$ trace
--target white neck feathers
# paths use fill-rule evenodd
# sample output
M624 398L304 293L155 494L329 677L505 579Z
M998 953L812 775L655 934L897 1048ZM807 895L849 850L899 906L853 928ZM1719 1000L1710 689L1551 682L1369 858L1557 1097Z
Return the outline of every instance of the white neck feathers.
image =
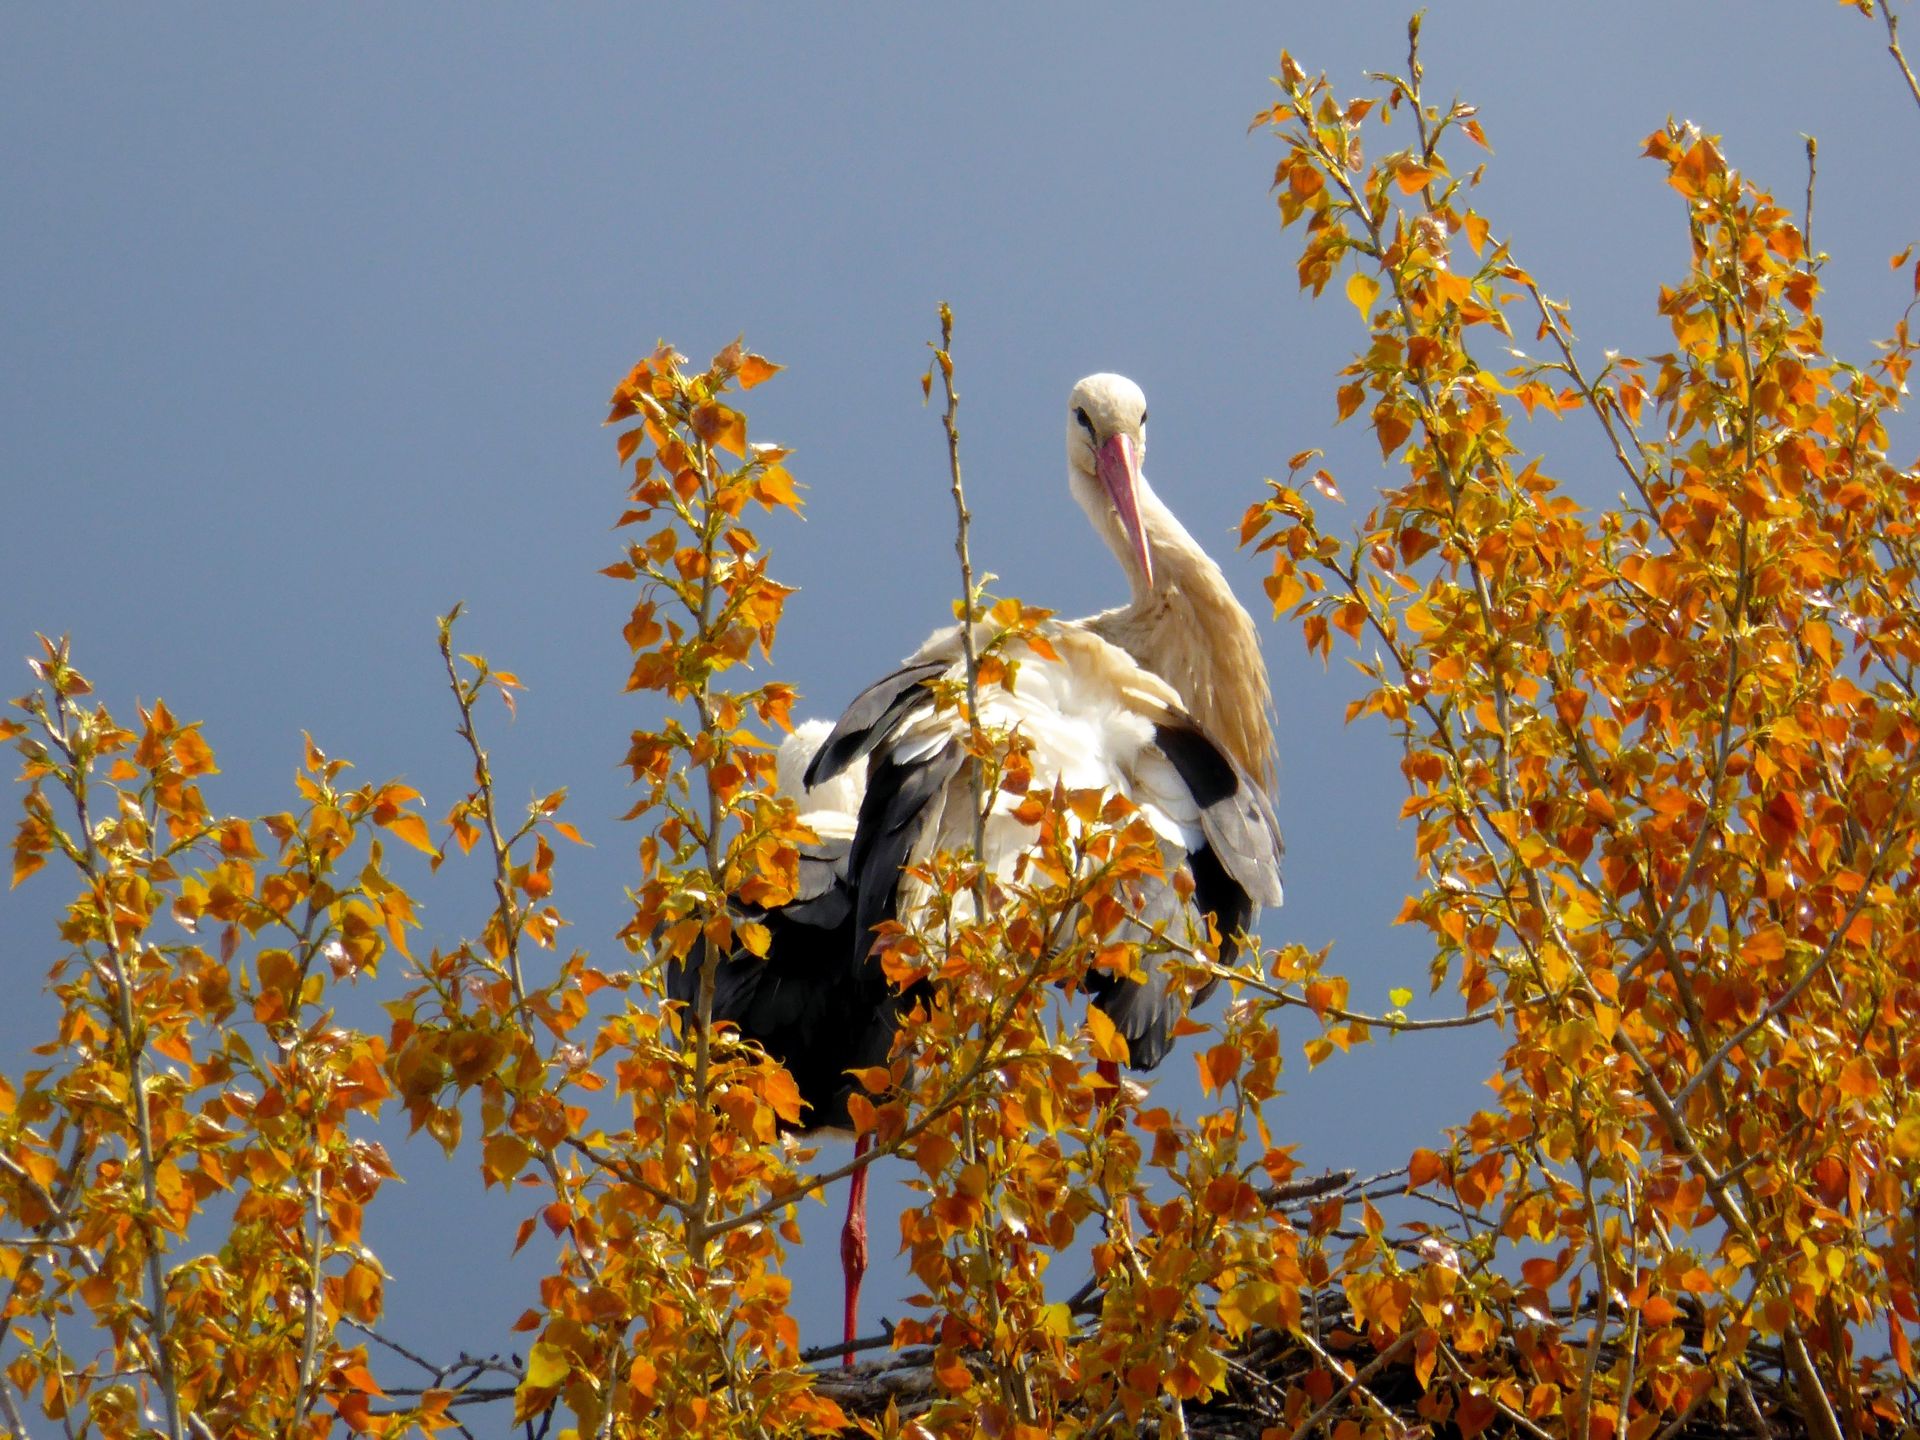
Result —
M1138 499L1141 522L1151 554L1154 578L1150 588L1110 511L1095 522L1129 578L1131 603L1092 618L1089 627L1165 680L1178 692L1192 716L1264 789L1273 783L1273 739L1270 691L1254 622L1234 597L1222 571L1142 480Z

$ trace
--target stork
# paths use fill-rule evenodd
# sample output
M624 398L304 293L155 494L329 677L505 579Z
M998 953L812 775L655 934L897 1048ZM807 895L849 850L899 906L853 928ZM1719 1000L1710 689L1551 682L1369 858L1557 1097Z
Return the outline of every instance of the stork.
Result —
M1168 879L1146 883L1136 918L1141 930L1217 927L1226 964L1259 906L1281 904L1280 839L1268 796L1273 771L1271 701L1254 625L1212 560L1153 492L1143 473L1147 403L1137 384L1115 374L1082 379L1068 398L1068 486L1128 576L1129 603L1085 619L1045 627L1052 658L1027 657L1013 688L992 687L979 697L983 725L1018 729L1032 742L1033 786L1106 789L1127 795L1158 833ZM847 1129L853 1070L886 1063L913 998L892 989L871 949L874 926L912 910L921 894L903 872L939 852L973 844L973 792L964 750L965 718L936 706L930 684L965 671L960 630L938 631L900 669L861 692L831 729L811 721L781 746L778 781L821 842L802 852L794 900L771 910L739 906L772 933L764 959L738 951L718 966L712 1016L760 1044L792 1073L805 1107L804 1131ZM1163 1059L1185 999L1151 966L1126 979L1095 970L1086 987L1127 1042L1129 1066L1147 1071ZM845 1338L853 1342L866 1251L865 1167L854 1170L841 1248L846 1281ZM1004 794L988 807L983 863L1003 879L1035 837ZM668 966L668 996L691 1003L698 996L701 952ZM1102 1076L1117 1083L1117 1067L1103 1061Z

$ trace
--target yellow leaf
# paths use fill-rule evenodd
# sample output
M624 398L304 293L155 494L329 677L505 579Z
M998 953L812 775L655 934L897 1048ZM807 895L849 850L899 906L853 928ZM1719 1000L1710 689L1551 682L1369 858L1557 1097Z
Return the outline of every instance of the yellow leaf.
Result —
M500 1133L488 1138L484 1148L484 1169L489 1177L510 1183L525 1165L530 1153L529 1147L525 1141L510 1133Z
M397 816L387 824L386 828L403 840L417 849L434 857L438 853L432 842L425 819L416 814L404 813Z
M1358 310L1364 320L1370 319L1370 309L1380 290L1379 283L1371 276L1361 272L1357 272L1349 278L1345 288L1346 295Z
M1920 1158L1920 1105L1911 1109L1894 1128L1892 1139L1892 1148L1895 1155L1908 1160Z
M1262 583L1273 605L1273 613L1276 618L1299 602L1305 595L1304 587L1295 575L1290 573L1271 575Z
M695 410L692 419L693 428L703 441L744 458L746 451L746 427L744 417L727 407L716 402L709 402Z
M1124 1062L1128 1057L1128 1046L1111 1019L1098 1006L1088 1009L1088 1024L1091 1036L1091 1049L1096 1059L1111 1062Z
M528 1355L523 1385L530 1388L549 1388L557 1386L566 1380L572 1369L571 1360L559 1345L543 1340L532 1347Z
M637 1355L629 1368L628 1381L631 1388L644 1398L652 1399L657 1382L658 1370L646 1357ZM759 358L749 356L749 362Z
M1373 415L1383 458L1390 458L1411 433L1411 422L1393 408L1388 402L1383 400L1375 408Z

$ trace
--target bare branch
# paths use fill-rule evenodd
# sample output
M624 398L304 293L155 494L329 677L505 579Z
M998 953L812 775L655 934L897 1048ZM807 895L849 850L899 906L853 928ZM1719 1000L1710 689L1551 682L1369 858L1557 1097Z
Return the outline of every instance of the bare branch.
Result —
M1349 1394L1358 1394L1402 1436L1407 1431L1390 1408L1366 1388L1366 1383L1380 1373L1414 1342L1419 1332L1409 1330L1401 1336L1343 1384L1320 1406L1290 1432L1290 1440L1303 1440L1336 1411ZM1299 1337L1335 1374L1340 1373L1339 1362L1310 1336L1303 1334Z
M962 577L961 637L965 664L967 712L970 737L977 746L980 734L978 683L979 662L975 644L976 592L970 552L970 513L963 490L957 423L959 399L954 383L952 352L953 313L949 304L943 301L938 308L942 336L935 350L936 365L941 374L946 400L943 424L946 433L952 496L956 512L956 550ZM976 868L974 886L976 920L986 917L985 827L986 811L985 781L977 757L970 768L973 808L973 860Z
M1888 35L1888 50L1898 66L1917 105L1920 105L1920 82L1905 58L1898 36L1898 21L1894 12L1892 0L1882 0L1881 9Z

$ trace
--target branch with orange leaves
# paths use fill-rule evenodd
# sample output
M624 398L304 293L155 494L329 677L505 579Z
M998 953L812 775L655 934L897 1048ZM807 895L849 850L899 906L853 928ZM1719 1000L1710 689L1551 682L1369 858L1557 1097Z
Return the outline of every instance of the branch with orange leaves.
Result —
M1469 1028L1503 1021L1513 1002L1502 1001L1482 1011L1455 1017L1414 1019L1403 1016L1369 1014L1326 1003L1320 1003L1272 983L1247 970L1219 964L1198 947L1181 944L1168 937L1168 946L1215 978L1262 994L1284 1006L1308 1010L1318 1017L1385 1030L1394 1034ZM1536 997L1527 1004L1543 1003L1545 997Z
M836 1182L857 1173L883 1157L896 1155L972 1094L983 1075L1025 1053L995 1050L995 1045L1053 960L1053 943L1075 906L1067 903L1056 916L1046 944L1041 945L1017 985L981 1032L979 1047L971 1061L951 1079L939 1096L895 1136L875 1140L871 1146L840 1167L806 1177L802 1182L737 1215L713 1223L708 1231L711 1238L759 1221Z
M512 848L536 827L542 810L538 805L511 838L504 835L498 821L494 782L489 758L479 739L473 711L477 699L489 682L497 687L510 707L517 679L510 674L493 672L479 657L465 657L476 672L471 681L462 683L452 649L452 631L463 610L458 602L438 622L438 645L460 715L458 731L474 762L474 789L460 815L479 818L491 851L496 906L494 920L500 927L506 972L512 988L514 1022L528 1046L535 1044L528 996L520 955L520 942L525 929L525 914L514 900ZM601 1268L590 1247L581 1243L571 1220L573 1192L552 1145L542 1142L533 1147L555 1199L566 1210L568 1241L583 1270L597 1284L601 1283ZM612 1346L608 1386L622 1363L621 1345Z
M82 845L74 845L50 819L46 827L81 873L96 917L105 959L88 953L86 962L105 993L99 998L117 1033L120 1092L130 1103L129 1124L142 1205L132 1218L134 1230L140 1237L148 1295L143 1324L132 1327L136 1349L144 1351L148 1372L159 1389L169 1440L184 1440L186 1424L170 1344L172 1321L165 1272L159 1189L160 1148L151 1120L147 1077L149 1033L134 1005L134 980L128 968L128 940L111 894L119 861L104 862L88 810L88 784L95 751L94 727L105 724L104 713L71 708L70 701L92 692L89 684L71 665L66 641L55 645L41 637L47 659L29 663L53 694L51 710L37 692L26 706L59 759L42 752L40 766L68 792ZM143 928L144 916L130 916L126 923ZM8 732L18 735L25 727L12 723ZM18 859L14 879L22 878Z

